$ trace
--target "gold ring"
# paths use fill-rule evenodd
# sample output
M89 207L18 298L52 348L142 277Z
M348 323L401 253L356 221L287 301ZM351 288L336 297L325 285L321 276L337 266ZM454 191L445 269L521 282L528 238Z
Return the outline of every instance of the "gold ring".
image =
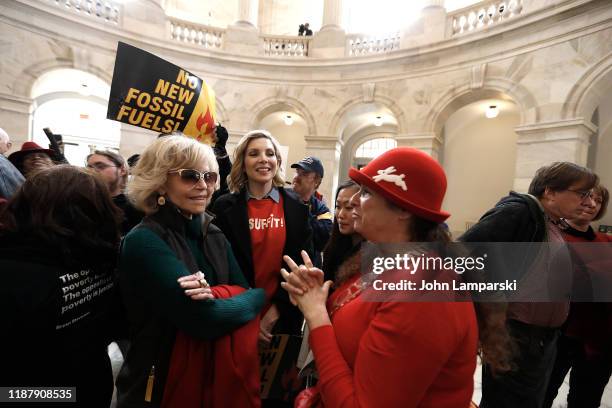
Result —
M200 285L200 287L204 288L208 288L209 286L208 282L204 279L201 279L198 281Z

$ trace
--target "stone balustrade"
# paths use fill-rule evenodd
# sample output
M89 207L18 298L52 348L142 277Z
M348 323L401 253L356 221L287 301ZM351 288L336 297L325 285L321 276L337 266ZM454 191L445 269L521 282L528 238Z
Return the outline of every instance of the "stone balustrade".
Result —
M370 35L350 34L347 35L347 39L346 52L348 56L355 56L375 54L383 53L400 49L400 32L396 32L388 35L380 35L374 36Z
M223 45L223 38L226 30L220 28L188 22L174 18L169 18L170 22L170 35L171 39L179 42L188 43L212 49L221 49Z
M119 25L121 13L121 6L117 3L107 0L47 0L47 2L55 5L73 13L76 13L95 18L106 23L117 25Z
M311 37L295 36L275 36L263 35L264 47L264 54L268 56L293 57L307 57L310 44Z
M460 35L480 30L521 15L524 11L523 0L485 0L471 6L451 12L446 16L446 38L453 38ZM175 41L192 44L210 49L223 50L226 29L191 22L172 17L167 17L170 28L170 38ZM41 2L52 4L69 12L88 16L113 25L121 25L122 5L112 0L41 0ZM380 54L400 49L401 31L385 35L346 34L345 56L358 56ZM258 35L263 41L263 54L267 56L297 58L309 57L312 53L312 37L284 36L262 34Z
M485 28L520 15L523 9L523 0L497 0L493 1L489 0L480 2L471 6L453 12L447 15L447 36L451 37L471 32Z

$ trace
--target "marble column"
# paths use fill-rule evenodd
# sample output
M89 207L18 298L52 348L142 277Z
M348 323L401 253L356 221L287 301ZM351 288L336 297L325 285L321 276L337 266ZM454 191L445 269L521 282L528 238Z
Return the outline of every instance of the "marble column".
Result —
M306 155L310 156L314 156L320 159L324 168L324 177L318 191L324 196L324 200L328 206L333 205L333 193L338 184L338 179L341 150L343 143L333 136L305 136L306 146Z
M520 126L514 129L518 135L515 179L513 188L517 191L526 192L537 169L556 161L569 161L583 166L587 166L587 161L590 137L597 131L594 125L581 118L576 119L564 120Z
M126 30L139 34L146 33L150 36L165 40L168 32L170 24L166 14L162 0L132 0L128 1L115 2L120 3L121 11L121 27ZM167 29L159 29L164 26Z
M224 50L238 55L264 55L263 39L259 35L259 31L257 25L257 21L259 2L258 0L239 0L238 15L238 20L227 27L224 39Z
M424 151L439 162L443 144L442 140L434 133L410 133L408 134L400 134L395 137L398 147L412 147Z
M343 4L343 0L324 0L323 20L322 23L321 31L334 30L342 30Z
M259 2L258 0L238 0L238 20L234 24L236 25L253 28L257 29L257 22Z
M345 32L342 26L343 8L343 0L324 0L324 5L322 26L319 32L315 33L312 42L310 53L313 57L322 58L340 58L345 56L346 37Z
M409 48L444 40L446 27L446 11L444 5L444 0L425 0L420 13L420 18L407 27L403 27L400 42L400 48Z
M20 149L23 142L30 140L30 112L33 103L33 99L0 93L0 126L7 132L12 143L12 147L10 151L6 153L7 157L11 153Z

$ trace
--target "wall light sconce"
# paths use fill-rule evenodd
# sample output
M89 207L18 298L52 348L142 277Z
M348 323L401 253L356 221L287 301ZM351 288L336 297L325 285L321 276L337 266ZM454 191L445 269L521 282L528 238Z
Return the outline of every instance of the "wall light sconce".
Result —
M292 116L291 115L287 115L283 118L285 125L290 126L294 123L294 120Z
M490 119L497 117L499 113L499 108L495 105L491 105L486 109L485 114L485 116Z
M382 116L376 116L373 121L374 126L381 127L383 123L383 119Z

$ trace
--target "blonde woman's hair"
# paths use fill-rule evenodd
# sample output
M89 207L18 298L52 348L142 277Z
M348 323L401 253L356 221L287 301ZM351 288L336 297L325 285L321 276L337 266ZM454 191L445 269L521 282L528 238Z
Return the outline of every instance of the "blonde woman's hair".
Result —
M147 214L155 213L158 209L157 199L159 195L158 190L167 183L168 172L184 168L195 168L202 163L211 171L218 173L218 165L213 151L211 147L196 141L177 132L163 138L159 138L145 149L133 171L133 177L128 186L128 196L134 205ZM215 189L219 189L219 178L217 184Z
M238 192L247 184L248 180L244 166L245 156L248 145L253 140L261 138L266 138L272 143L277 161L277 171L273 179L273 185L277 187L284 187L284 176L282 168L282 159L280 153L280 147L278 142L267 130L253 130L244 135L237 145L234 150L232 167L230 173L227 178L228 187L231 192Z

